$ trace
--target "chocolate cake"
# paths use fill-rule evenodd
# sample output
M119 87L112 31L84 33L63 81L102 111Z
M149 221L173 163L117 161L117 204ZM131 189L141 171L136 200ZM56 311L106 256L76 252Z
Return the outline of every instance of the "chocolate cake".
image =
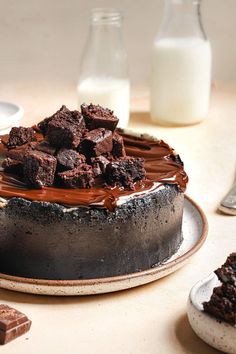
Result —
M2 137L0 147L1 157L3 161L0 176L0 272L18 276L46 279L83 279L114 276L149 269L169 258L177 251L182 241L182 224L184 193L188 179L180 158L168 144L161 140L157 140L146 135L138 136L116 128L119 119L109 110L99 106L82 104L80 112L70 110L64 106L52 116L43 120L33 128L17 127L16 136L14 130L7 136Z
M203 303L203 307L205 311L219 319L227 322L233 325L236 325L236 253L232 253L227 259L225 263L219 268L215 272L215 273L222 284L221 286L214 288L213 293L209 301Z

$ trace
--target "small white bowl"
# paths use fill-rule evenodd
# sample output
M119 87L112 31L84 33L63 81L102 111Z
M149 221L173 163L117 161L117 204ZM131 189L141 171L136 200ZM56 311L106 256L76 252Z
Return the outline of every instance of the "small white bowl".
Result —
M192 328L197 335L204 341L211 346L226 353L236 354L236 327L229 324L223 321L221 321L203 311L203 307L202 303L209 300L212 294L214 287L221 285L214 273L211 274L211 275L204 279L198 282L192 289L190 293L188 302L187 311L189 321Z
M24 113L24 112L23 108L13 103L8 102L0 101L0 135L7 134L13 126L19 126L19 123Z

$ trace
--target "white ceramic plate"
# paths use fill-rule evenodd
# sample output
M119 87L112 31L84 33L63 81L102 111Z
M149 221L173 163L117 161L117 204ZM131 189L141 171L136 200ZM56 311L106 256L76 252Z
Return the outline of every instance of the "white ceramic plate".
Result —
M0 101L0 133L1 135L6 134L10 131L11 127L20 125L19 124L19 122L22 117L24 113L23 108L15 104L8 102Z
M156 267L140 272L125 275L106 278L82 280L45 280L24 278L0 274L0 287L11 290L36 294L65 296L88 295L113 292L139 286L159 279L175 271L184 265L184 264L203 244L207 236L208 226L206 218L200 207L193 201L189 197L185 197L183 221L183 234L184 240L178 252L170 259L166 262Z
M213 291L213 288L220 285L220 283L213 272L210 276L198 282L191 290L188 302L188 307L187 311L190 324L197 335L204 341L213 347L222 351L229 353L236 354L236 327L233 326L223 321L220 321L204 312L202 304L205 301L209 301Z

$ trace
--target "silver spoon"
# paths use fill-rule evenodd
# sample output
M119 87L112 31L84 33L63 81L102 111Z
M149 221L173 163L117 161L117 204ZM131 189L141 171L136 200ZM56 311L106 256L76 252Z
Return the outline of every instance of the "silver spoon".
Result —
M226 214L231 215L236 215L236 183L230 190L226 196L224 197L219 206L219 210Z

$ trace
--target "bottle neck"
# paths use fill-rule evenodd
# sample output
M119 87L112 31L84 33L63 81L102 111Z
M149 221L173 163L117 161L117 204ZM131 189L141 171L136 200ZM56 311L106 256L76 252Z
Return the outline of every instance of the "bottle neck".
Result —
M178 38L193 37L198 37L203 39L207 39L202 25L201 16L201 7L200 9L201 1L199 0L165 0L164 14L163 19L159 33L157 37L174 37Z
M89 34L82 59L82 65L81 70L87 77L88 73L94 76L113 76L122 77L127 76L127 59L123 41L122 24L122 17L120 13L116 11L107 9L94 9L91 14L90 27Z

